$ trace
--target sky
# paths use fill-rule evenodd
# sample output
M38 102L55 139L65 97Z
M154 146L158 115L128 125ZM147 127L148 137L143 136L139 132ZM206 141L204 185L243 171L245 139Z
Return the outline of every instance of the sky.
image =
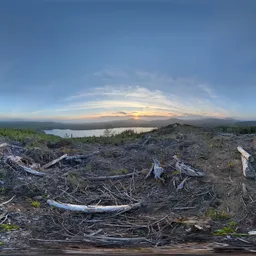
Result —
M79 121L84 122L120 120L132 118L149 120L156 119L166 119L174 117L191 118L209 117L232 118L243 120L256 120L256 14L256 0L250 0L111 0L0 0L0 120L26 120Z

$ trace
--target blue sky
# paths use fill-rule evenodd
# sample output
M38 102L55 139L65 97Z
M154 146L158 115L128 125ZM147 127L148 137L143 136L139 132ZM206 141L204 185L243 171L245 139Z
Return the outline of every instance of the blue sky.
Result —
M202 116L227 117L256 120L256 15L256 1L252 0L165 0L145 1L125 0L114 1L102 0L35 0L27 1L1 0L0 5L0 119L8 119L74 121L98 121L134 118L151 119L181 116L197 117Z

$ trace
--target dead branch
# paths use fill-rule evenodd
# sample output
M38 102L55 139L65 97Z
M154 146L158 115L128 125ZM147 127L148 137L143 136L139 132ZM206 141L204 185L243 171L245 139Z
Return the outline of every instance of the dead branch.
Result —
M96 236L84 235L85 238L84 241L89 242L100 242L107 243L105 242L120 243L140 243L145 242L150 243L152 242L144 237L136 237L132 238L116 237L100 236Z
M0 148L3 147L9 147L7 146L15 148L23 149L23 147L18 146L6 143L2 143L1 145L0 143Z
M132 172L134 173L130 173L122 175L105 176L91 177L85 177L86 180L96 181L109 180L123 179L126 178L133 177L133 176L138 174L142 172Z
M80 155L72 156L68 156L64 159L67 160L74 160L81 159L85 159L93 155L101 153L99 151L95 151L95 152L85 155Z
M15 197L15 194L12 198L0 204L0 206L2 206L12 201Z
M52 166L53 165L54 165L59 162L63 159L64 159L69 155L65 154L60 157L42 166L41 169L46 169Z
M6 143L2 143L1 145L0 143L0 148L3 147L5 147L9 145Z
M173 158L177 161L175 166L177 170L181 171L179 172L188 176L195 177L200 177L205 176L205 173L204 172L193 167L187 164L184 164L181 160L176 157L178 156L173 156Z
M128 211L132 209L137 208L141 206L141 203L137 203L129 205L113 205L107 206L95 205L89 206L91 205L78 205L62 203L52 200L47 200L47 203L52 206L63 209L72 211L88 213L102 213L111 212Z
M250 162L253 162L254 160L252 156L240 146L238 146L237 149L242 155L244 158Z
M24 166L21 161L21 157L15 156L10 156L8 157L7 158L7 159L16 164L25 171L31 174L38 176L43 176L47 173L39 172L31 168Z

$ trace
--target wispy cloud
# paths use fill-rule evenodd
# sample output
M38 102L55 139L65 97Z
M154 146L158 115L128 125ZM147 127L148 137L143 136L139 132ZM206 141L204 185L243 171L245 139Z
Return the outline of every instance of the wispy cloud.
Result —
M198 88L199 88L207 94L212 98L215 99L219 97L214 93L214 92L212 88L207 84L198 84Z
M216 104L216 100L220 103L220 99L208 83L199 82L194 78L179 77L177 78L156 72L151 73L142 71L134 72L134 74L129 76L124 72L117 72L109 71L96 72L96 75L103 84L101 87L91 88L74 94L66 98L63 103L53 109L39 110L31 113L31 116L39 115L47 117L53 115L63 118L69 119L69 118L89 120L104 119L137 117L154 119L158 117L164 118L168 118L176 116L205 116L224 117L229 116L229 112L219 104ZM129 78L127 82L119 83L120 78ZM112 77L109 83L105 83L105 76Z

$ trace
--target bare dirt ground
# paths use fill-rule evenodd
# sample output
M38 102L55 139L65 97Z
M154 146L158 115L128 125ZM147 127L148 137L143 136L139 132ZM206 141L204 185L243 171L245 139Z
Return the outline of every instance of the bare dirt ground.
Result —
M0 206L0 240L3 248L33 248L37 247L52 248L69 248L78 249L98 247L103 248L132 248L139 251L150 247L171 246L175 248L191 244L196 247L215 247L221 244L236 247L253 248L256 241L255 236L248 236L248 231L256 229L255 207L256 203L256 179L247 179L243 176L240 154L236 149L239 145L252 154L256 155L253 143L254 135L219 135L203 129L187 126L171 126L145 134L141 138L115 145L76 142L52 145L48 148L6 148L0 148ZM40 177L29 174L5 162L3 156L10 155L21 156L24 162L34 162L43 165L66 153L70 155L88 154L99 150L99 154L92 155L83 160L61 161L45 171L47 175ZM48 199L66 203L82 205L121 205L142 202L142 206L130 211L114 213L99 213L89 214L72 212L52 207L47 204ZM206 173L206 177L187 177L182 189L177 189L179 185L186 177L177 172L173 155L177 155L185 163L202 170ZM151 166L153 158L158 159L164 169L163 181L154 180L155 177L145 178ZM111 175L122 175L132 173L131 177L114 180L89 180L93 177ZM11 202L1 205L1 204L15 196ZM1 143L6 142L5 138L0 138Z

